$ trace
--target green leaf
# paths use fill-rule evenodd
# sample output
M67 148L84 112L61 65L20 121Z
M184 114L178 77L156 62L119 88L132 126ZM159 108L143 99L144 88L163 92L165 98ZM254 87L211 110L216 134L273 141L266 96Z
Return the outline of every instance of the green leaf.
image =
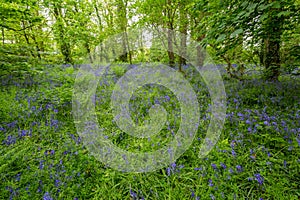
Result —
M277 1L273 3L272 8L281 8L280 2Z
M257 7L257 3L252 3L254 4L249 4L248 9L249 12L254 12L256 7Z
M285 17L289 16L292 12L288 11L283 11L277 14L278 17L285 16Z
M268 13L264 13L264 14L260 16L260 20L263 21L268 18Z
M263 4L259 6L258 9L259 11L263 11L271 6L273 4Z
M222 34L217 38L217 42L220 42L225 40L226 36L226 34Z
M243 33L243 29L242 28L235 30L230 36L230 38L233 38L238 35L242 33Z

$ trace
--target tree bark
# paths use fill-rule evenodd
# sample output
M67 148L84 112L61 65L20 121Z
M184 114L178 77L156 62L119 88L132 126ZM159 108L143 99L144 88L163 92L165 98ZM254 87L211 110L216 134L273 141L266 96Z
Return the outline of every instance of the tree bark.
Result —
M282 27L284 22L284 18L280 17L278 17L275 13L281 12L282 8L272 8L269 12L269 16L265 29L265 36L263 39L264 50L263 53L263 64L265 68L266 71L265 76L267 80L277 81L280 74L281 61L280 57L281 37L281 36L283 32Z
M61 51L64 57L64 64L68 64L73 63L73 61L71 57L71 49L70 44L66 41L64 29L62 22L61 8L55 3L54 4L54 15L58 24L58 29L59 41Z
M187 15L184 9L184 5L183 5L181 6L180 7L180 31L181 35L180 39L179 60L179 71L182 72L182 66L185 65L186 65L186 61L187 41L187 23L188 25L187 19Z

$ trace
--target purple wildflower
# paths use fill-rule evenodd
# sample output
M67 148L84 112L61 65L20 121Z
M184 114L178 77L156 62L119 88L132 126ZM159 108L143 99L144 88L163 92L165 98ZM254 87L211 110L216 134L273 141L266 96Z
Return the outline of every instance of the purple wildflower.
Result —
M242 166L238 165L237 164L236 168L238 172L242 172Z
M200 168L194 168L194 170L197 170L195 171L200 170L202 171L202 167L198 167Z
M44 167L44 163L43 165L44 161L45 160L41 160L39 165L39 169L43 169Z
M236 154L236 153L233 149L232 151L232 154L235 158Z
M137 198L137 193L133 192L131 188L130 191L130 196L134 198Z
M214 186L214 185L211 179L209 179L209 185L210 187Z
M53 200L53 199L48 192L46 192L43 197L43 200Z
M10 134L7 138L7 140L4 140L3 143L5 143L7 145L15 144L16 142L16 137L11 135Z
M217 168L216 164L211 164L211 165L215 171Z
M228 167L223 163L219 164L222 165L220 166L224 168L222 169L226 169Z
M193 199L195 196L195 195L194 191L192 191L191 196Z
M253 154L254 153L253 149L250 149L250 154Z
M167 94L165 97L166 101L170 101L170 98Z
M245 116L243 114L239 112L237 115L240 117L241 117Z
M171 174L171 168L169 167L165 170L167 171L167 175L170 176Z
M56 179L58 180L55 180L55 186L58 187L60 183L60 180Z
M300 145L300 140L297 136L296 139L298 143L299 147Z
M259 174L254 174L255 178L258 182L261 186L262 185L264 181L264 178Z
M234 149L234 147L236 143L236 141L234 140L232 140L230 145L232 149L233 147Z

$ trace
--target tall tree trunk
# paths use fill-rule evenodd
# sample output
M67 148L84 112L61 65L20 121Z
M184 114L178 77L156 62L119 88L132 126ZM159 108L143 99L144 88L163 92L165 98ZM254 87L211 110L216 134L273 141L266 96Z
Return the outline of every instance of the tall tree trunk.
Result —
M2 42L4 46L5 43L5 34L3 26L1 29L2 31Z
M31 46L28 35L27 34L25 28L23 31L23 33L24 37L26 41L26 42L30 49L30 54L33 56L31 57L35 57L35 55L32 50L31 47ZM22 21L23 28L25 27L25 23L26 22Z
M182 72L182 66L185 65L186 65L186 59L187 41L187 28L188 24L186 11L184 9L185 4L181 4L179 13L180 15L180 31L181 35L180 40L180 47L179 52L180 56L179 57L179 71Z
M277 81L280 74L281 61L280 56L280 50L282 30L282 26L284 22L284 19L274 14L280 12L280 9L274 8L272 8L269 12L269 18L267 21L265 29L265 36L263 39L264 50L263 53L263 63L266 70L266 74L265 75L266 79L270 80Z
M103 31L102 19L99 12L98 6L96 2L96 0L93 4L96 14L98 20L98 24L100 33L104 32ZM101 38L100 45L100 50L99 48L100 51L99 55L100 63L102 63L104 59L103 60L104 56L104 50L102 40ZM94 59L96 59L95 57Z
M35 36L33 31L31 27L30 29L32 33L31 37L34 42L37 54L38 59L41 60L41 56L40 51L41 53L41 48L40 48Z
M173 31L172 33L173 30L169 27L167 36L168 38L168 51L169 63L170 67L174 67L175 65L175 57L173 47L173 33L172 35Z
M85 49L86 49L86 53L88 54L88 57L90 61L90 63L93 63L93 58L91 54L91 50L89 41L88 37L82 37L84 38L83 40L85 41L83 41ZM79 13L79 10L75 1L74 7L77 14ZM80 21L80 25L81 27L85 27L87 25L82 21Z
M203 49L200 45L200 43L197 47L197 66L203 66L204 62L204 53ZM205 35L201 35L203 36L198 36L196 41L199 43L204 39Z
M58 32L59 38L58 42L60 46L61 51L64 57L64 64L68 64L73 63L73 61L71 55L71 49L70 44L66 41L64 28L63 25L61 7L55 3L54 4L54 15L58 24Z
M173 17L171 8L172 6L172 0L167 0L166 17L167 15L167 27L168 29L167 33L168 47L168 51L169 63L170 67L175 67L175 58L173 46L173 33L174 29L173 24Z
M117 1L117 5L118 15L117 13L118 19L118 23L120 28L120 32L122 32L121 39L122 40L123 52L121 56L120 55L120 60L123 62L128 62L128 57L131 64L131 55L129 47L129 43L127 33L127 24L128 26L127 17L127 9L126 11L127 4L127 0L119 0Z

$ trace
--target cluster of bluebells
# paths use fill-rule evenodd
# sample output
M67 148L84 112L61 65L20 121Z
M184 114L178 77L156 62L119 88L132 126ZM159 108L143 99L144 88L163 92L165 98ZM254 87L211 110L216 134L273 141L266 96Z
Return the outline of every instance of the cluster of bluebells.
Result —
M53 199L50 194L49 192L46 192L43 197L43 200L53 200Z
M130 193L130 197L134 198L132 199L135 200L145 200L145 199L143 195L140 195L138 194L142 192L139 190L139 193L134 192L131 188L129 192Z
M172 163L166 170L168 176L171 176L173 174L181 172L180 171L180 169L181 169L185 166L181 165L177 166L176 163Z
M253 175L255 176L254 177L250 177L249 176L248 181L251 181L255 180L260 184L258 185L263 185L264 181L264 178L258 173Z

